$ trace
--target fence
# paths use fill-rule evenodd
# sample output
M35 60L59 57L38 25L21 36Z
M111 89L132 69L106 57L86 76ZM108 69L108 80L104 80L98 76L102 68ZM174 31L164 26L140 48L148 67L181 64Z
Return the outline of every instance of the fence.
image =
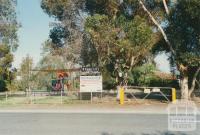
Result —
M63 91L52 92L44 91L28 91L24 92L8 92L0 93L0 105L9 104L13 105L24 104L61 104L65 103L70 102L73 100L78 100L78 95L75 94L78 92L74 91L69 92Z
M9 104L10 105L31 104L61 104L82 103L90 103L90 93L85 93L85 95L81 95L86 97L81 99L83 100L80 100L80 95L79 91L60 91L54 92L50 91L38 91L34 90L36 91L8 92L0 93L0 105L5 105ZM171 99L171 88L163 87L145 87L129 86L125 88L125 92L126 98L131 99L138 101L138 100L142 101L146 99L151 99L159 101L163 101L164 100L169 102ZM94 98L98 100L93 100L94 102L92 103L95 103L95 101L102 103L103 102L108 103L111 101L116 102L117 92L116 90L104 90L102 95L103 97L97 94L99 93L94 93ZM178 99L180 96L180 91L178 90L176 91ZM200 91L195 90L195 95L200 95Z

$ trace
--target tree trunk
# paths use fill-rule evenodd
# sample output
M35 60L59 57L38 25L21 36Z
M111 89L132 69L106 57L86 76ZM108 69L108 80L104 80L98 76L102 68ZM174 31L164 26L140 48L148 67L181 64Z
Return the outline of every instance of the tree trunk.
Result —
M200 71L200 67L198 67L193 77L191 87L189 90L189 96L190 98L195 89L197 78L198 75Z
M187 75L183 75L183 77L181 79L181 99L188 100L189 96L189 92L188 83L188 76Z
M180 72L181 76L180 81L181 95L181 99L188 100L189 98L189 82L188 71L188 67L182 64L177 64L178 69Z

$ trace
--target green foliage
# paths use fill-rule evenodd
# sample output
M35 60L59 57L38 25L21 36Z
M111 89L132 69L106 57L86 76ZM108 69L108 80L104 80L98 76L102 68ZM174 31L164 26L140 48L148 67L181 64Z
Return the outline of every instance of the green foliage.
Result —
M0 78L0 92L7 90L6 89L6 84L5 80L1 80Z
M33 81L34 80L32 75L31 72L31 71L33 67L33 59L29 56L27 56L24 58L23 59L20 66L20 71L19 69L18 74L21 78L22 79L18 81L18 86L19 90L26 91L29 87L31 85L31 81Z
M42 0L41 3L41 8L49 15L60 19L61 20L64 16L64 11L65 13L64 9L66 9L66 8L68 5L69 0Z
M56 46L54 47L62 47L65 43L65 41L69 35L69 31L67 29L60 26L56 26L58 27L54 27L51 31L50 29L50 36L48 37L50 37L53 44L54 45Z
M8 69L9 68L11 67L11 63L13 60L13 56L10 52L10 47L6 45L0 45L0 74L4 74Z
M76 63L76 59L73 58L76 57L72 55L74 55L73 49L69 48L68 46L64 46L60 48L52 48L52 42L48 40L43 44L43 48L42 58L35 68L35 69L44 70L69 69L74 68ZM52 72L50 71L48 72L36 71L32 73L33 75L34 84L33 82L32 84L32 88L38 90L44 90L49 89L47 90L52 90L51 83L52 79L57 79L57 77L56 72Z
M79 63L80 61L81 50L82 40L82 31L84 20L84 15L82 11L82 9L84 6L84 1L86 0L41 0L41 7L44 11L46 13L50 16L55 18L56 22L51 31L50 32L50 37L51 38L46 41L48 42L46 47L49 52L47 55L58 55L63 58L61 59L66 62L65 63L61 65L67 66L64 68L68 68L70 64L74 65Z
M162 75L162 74L166 74L168 73L163 73L157 70L154 64L148 64L148 63L141 66L135 67L129 75L129 84L136 86L140 86L155 87L170 87L179 88L179 84L177 80L172 79L172 78L170 79L164 76L159 76L155 74L158 73ZM170 75L169 73L168 75Z
M8 83L7 86L7 90L10 91L18 91L19 89L19 85L17 81L13 81L12 83Z
M15 13L16 7L16 0L0 0L0 41L5 44L11 47L11 49L15 50L16 49L18 45L18 41L17 36L18 25L16 17L16 11Z
M155 80L155 76L154 73L156 70L156 69L155 65L151 64L144 64L144 65L134 68L131 73L130 82L135 85L138 86L150 86L152 80Z
M86 0L86 10L87 10L92 14L105 14L110 16L115 15L116 15L117 11L118 12L120 4L118 1L119 0Z
M186 0L179 0L177 4L173 10L169 18L169 24L167 28L167 33L169 38L176 53L175 59L177 63L181 63L185 66L200 66L200 27L199 25L200 21L199 17L200 11L200 4L198 0L194 0L190 1Z
M151 39L155 36L152 30L148 25L148 22L143 18L139 16L135 16L133 20L129 20L129 19L122 15L114 19L110 19L109 17L105 15L96 14L92 16L87 18L85 25L85 29L91 36L93 42L97 51L98 57L98 63L101 68L107 67L116 78L121 71L124 76L127 69L131 69L145 58L146 55L151 49L154 44L154 40Z
M97 51L93 42L92 41L91 36L88 34L86 32L83 36L82 46L81 53L81 57L80 55L81 59L82 63L81 63L82 65L87 66L96 67L98 64L98 60Z
M182 98L187 99L190 97L195 88L196 82L196 78L200 71L200 34L200 27L199 25L200 21L199 17L200 11L200 5L199 0L177 0L173 3L166 0L169 10L169 14L162 16L158 14L153 14L154 19L158 20L158 24L153 23L157 25L160 23L160 25L163 29L162 36L163 34L163 40L162 37L159 43L158 41L158 45L154 50L158 51L156 52L164 51L168 52L169 55L171 55L169 59L173 71L178 70L178 74L180 75L181 89ZM148 11L145 13L152 13L152 9L147 6L145 1L145 6L148 7ZM157 7L154 7L153 10L157 9ZM188 83L184 83L184 81L187 82ZM151 20L153 20L151 16Z
M199 16L200 12L200 4L198 0L190 0L192 1L186 0L177 0L177 2L171 7L171 11L169 17L167 17L162 21L166 21L165 29L167 36L171 43L172 47L176 53L176 55L171 58L170 57L171 65L175 66L174 65L178 66L182 65L188 68L197 67L200 65L200 39L199 41L200 33L200 28L199 24L200 22ZM162 51L170 52L169 48L168 47L164 41L162 38L156 47L155 50L159 52Z
M16 17L16 11L15 13L16 7L16 0L0 0L0 70L1 90L7 90L6 85L11 82L12 79L15 79L10 77L13 76L14 76L10 70L12 65L13 58L12 51L16 50L18 45L18 40L17 35L18 25Z

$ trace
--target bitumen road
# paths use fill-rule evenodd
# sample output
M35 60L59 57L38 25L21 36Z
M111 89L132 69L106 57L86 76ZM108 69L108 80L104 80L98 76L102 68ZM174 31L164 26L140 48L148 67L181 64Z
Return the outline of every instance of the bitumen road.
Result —
M1 112L0 115L0 135L199 135L200 133L199 125L197 125L197 130L189 132L172 132L168 131L168 119L167 114L143 114L127 113L123 114L117 113L106 113L102 114L94 113L29 113L23 112L19 113L15 113Z

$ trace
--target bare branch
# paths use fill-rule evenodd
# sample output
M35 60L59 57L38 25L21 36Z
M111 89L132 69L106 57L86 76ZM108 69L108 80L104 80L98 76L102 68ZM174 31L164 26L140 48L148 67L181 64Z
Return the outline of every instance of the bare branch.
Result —
M143 9L149 16L150 18L156 26L157 26L164 38L172 54L172 55L176 56L176 53L173 48L165 32L161 26L158 22L148 10L142 1L143 0L139 0L139 2Z
M167 0L163 0L164 7L167 14L168 15L169 15L169 11L166 1Z

